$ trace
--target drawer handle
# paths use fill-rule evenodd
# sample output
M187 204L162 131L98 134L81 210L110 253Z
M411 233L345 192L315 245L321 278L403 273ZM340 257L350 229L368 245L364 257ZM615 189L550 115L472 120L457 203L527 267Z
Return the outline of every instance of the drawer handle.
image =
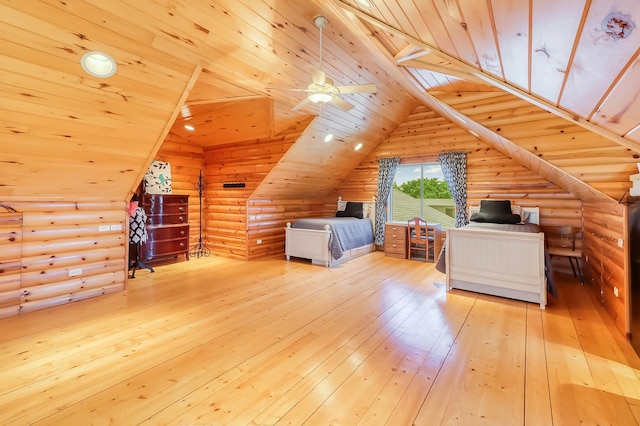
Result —
M180 244L180 247L184 247L185 245L182 241Z
M181 233L179 234L184 236L185 235L185 231L183 230L182 230L179 232Z
M180 218L178 218L180 222L183 222L184 221L184 217L180 216L178 217Z
M183 212L184 211L184 207L180 206L179 209L180 212Z

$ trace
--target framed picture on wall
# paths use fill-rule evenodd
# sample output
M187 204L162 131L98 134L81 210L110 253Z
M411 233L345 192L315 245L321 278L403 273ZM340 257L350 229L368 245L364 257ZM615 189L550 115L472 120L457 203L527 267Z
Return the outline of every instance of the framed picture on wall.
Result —
M172 194L171 171L171 167L169 162L153 161L146 173L144 178L145 188L145 192L149 194Z

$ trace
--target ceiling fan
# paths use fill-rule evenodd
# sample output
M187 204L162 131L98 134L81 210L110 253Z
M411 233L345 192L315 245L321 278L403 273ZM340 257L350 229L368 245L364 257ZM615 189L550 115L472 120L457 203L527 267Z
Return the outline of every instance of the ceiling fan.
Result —
M307 98L292 108L297 111L309 103L316 103L321 105L329 103L334 105L345 111L352 109L353 105L340 97L340 95L354 93L375 93L376 89L375 85L371 83L354 85L334 85L334 81L326 76L325 72L322 69L322 54L323 30L329 21L323 16L315 16L314 23L320 31L320 69L312 69L311 78L311 82L306 89L284 89L287 90L299 91L307 93Z

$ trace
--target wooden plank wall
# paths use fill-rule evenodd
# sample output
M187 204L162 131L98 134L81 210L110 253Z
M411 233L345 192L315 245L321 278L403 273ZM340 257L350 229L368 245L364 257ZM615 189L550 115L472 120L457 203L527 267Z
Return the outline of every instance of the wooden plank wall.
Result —
M204 152L206 188L205 196L206 243L214 254L239 259L247 259L262 253L272 253L277 244L268 236L281 231L284 242L284 226L281 219L275 220L272 215L277 213L279 209L286 210L285 203L281 205L271 204L272 200L250 200L253 191L265 180L272 169L295 142L302 132L311 123L309 119L280 133L274 137L206 148ZM245 184L245 188L223 188L224 182ZM263 235L263 247L257 248L258 235Z
M201 146L191 143L187 139L177 135L169 133L155 157L156 161L168 162L171 164L172 180L172 190L174 194L185 195L189 195L189 208L188 213L190 229L190 247L196 245L198 241L200 221L198 192L195 185L198 180L199 174L201 169L204 176L204 151ZM178 259L184 259L181 255Z
M604 307L622 333L626 334L629 330L626 312L626 304L629 293L625 259L627 255L624 247L618 247L618 239L623 239L625 247L627 243L627 234L625 206L614 201L607 203L584 202L583 218L584 248L583 246L585 284L591 287L597 298ZM614 294L614 287L618 288L618 298Z
M92 201L80 202L18 202L0 203L9 205L22 215L22 227L8 231L23 235L11 242L14 248L6 250L7 238L2 241L2 253L15 252L15 244L19 244L20 259L19 298L12 297L2 305L0 316L9 316L64 304L92 297L123 290L125 286L128 265L125 258L128 221L125 202ZM12 278L0 278L0 283L15 290L16 279ZM2 261L7 261L3 254ZM9 256L9 261L16 260Z

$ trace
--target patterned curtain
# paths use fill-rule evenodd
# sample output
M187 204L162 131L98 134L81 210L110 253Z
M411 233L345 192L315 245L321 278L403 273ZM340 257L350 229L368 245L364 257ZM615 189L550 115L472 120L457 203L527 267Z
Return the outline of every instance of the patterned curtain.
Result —
M456 215L455 226L456 228L464 226L468 223L466 211L466 152L450 152L439 154L439 160L444 176L453 199L456 204Z
M384 245L384 229L386 221L386 207L387 201L391 192L396 171L400 162L400 157L392 157L390 158L382 158L379 160L378 179L377 197L376 204L375 242L376 245Z

